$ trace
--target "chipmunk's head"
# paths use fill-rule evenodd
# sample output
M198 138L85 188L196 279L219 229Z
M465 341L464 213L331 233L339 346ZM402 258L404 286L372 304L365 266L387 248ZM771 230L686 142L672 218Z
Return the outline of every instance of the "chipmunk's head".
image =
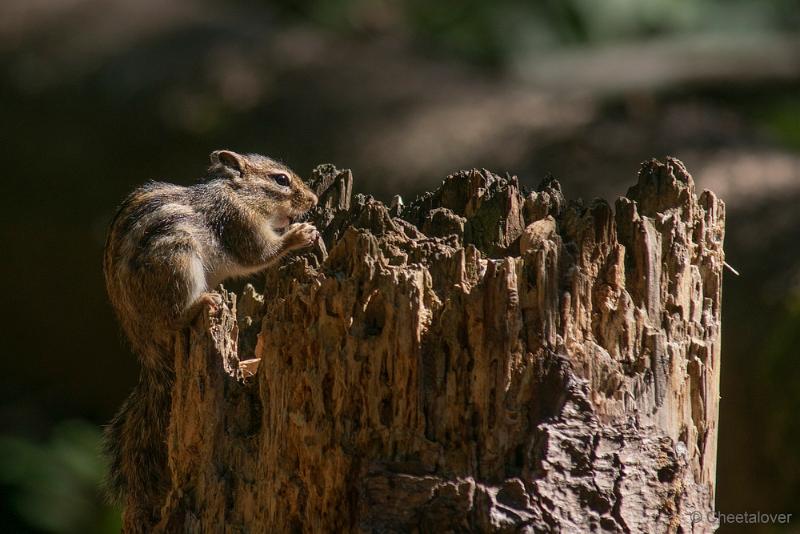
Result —
M317 197L293 171L279 162L257 154L240 154L227 150L217 150L210 154L211 164L209 175L226 180L232 189L244 203L256 212L270 219L274 227L279 230L289 225L293 219L304 214L317 204Z

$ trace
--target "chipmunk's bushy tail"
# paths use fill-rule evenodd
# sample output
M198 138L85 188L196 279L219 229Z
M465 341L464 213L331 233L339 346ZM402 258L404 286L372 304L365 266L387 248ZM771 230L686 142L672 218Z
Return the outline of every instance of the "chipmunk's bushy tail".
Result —
M141 369L139 381L116 415L105 429L104 450L110 465L105 484L108 499L125 506L125 515L134 514L138 519L151 518L149 525L142 524L142 533L147 531L159 520L159 514L169 482L166 441L170 410L172 386L174 382L174 373L171 366L162 366L156 369L146 366ZM140 352L141 362L159 361L158 354L163 355L167 347L149 343Z

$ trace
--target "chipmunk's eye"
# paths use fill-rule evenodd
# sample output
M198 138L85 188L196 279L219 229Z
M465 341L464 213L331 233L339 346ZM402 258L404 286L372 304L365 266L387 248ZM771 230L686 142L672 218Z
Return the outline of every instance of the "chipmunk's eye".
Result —
M273 173L269 175L271 179L275 181L279 185L284 186L288 186L290 181L288 175L281 173Z

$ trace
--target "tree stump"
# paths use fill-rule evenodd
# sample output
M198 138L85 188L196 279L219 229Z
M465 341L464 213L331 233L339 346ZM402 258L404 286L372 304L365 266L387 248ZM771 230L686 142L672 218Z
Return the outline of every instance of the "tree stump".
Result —
M556 180L546 179L535 193L522 191L516 177L502 177L485 170L460 171L405 207L398 197L389 205L352 192L352 173L321 165L311 178L321 203L311 216L325 243L268 271L263 297L249 286L240 296L222 289L227 305L204 314L193 327L175 338L175 383L167 441L171 482L159 527L164 532L560 532L712 532L720 366L720 305L723 262L724 204L708 191L696 197L693 179L678 160L644 162L636 183L612 210L606 201L566 201Z

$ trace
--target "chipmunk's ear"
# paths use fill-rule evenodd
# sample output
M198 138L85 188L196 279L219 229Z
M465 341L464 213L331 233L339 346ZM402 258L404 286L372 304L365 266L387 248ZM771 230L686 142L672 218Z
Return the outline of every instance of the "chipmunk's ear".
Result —
M245 160L244 156L229 150L218 150L210 153L210 158L212 165L221 165L239 175L243 173L245 166Z

